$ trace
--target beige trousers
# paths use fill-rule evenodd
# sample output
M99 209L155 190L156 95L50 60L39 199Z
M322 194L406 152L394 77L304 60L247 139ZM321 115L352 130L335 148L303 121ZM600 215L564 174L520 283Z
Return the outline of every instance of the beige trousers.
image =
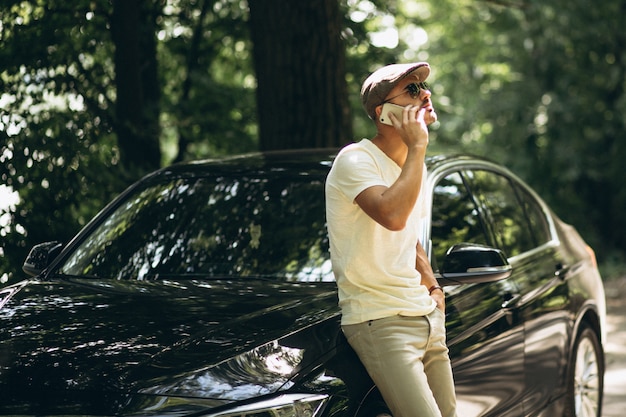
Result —
M428 315L416 317L394 316L362 323L342 326L343 332L380 391L394 417L456 417L456 398L445 333L445 315L438 308Z

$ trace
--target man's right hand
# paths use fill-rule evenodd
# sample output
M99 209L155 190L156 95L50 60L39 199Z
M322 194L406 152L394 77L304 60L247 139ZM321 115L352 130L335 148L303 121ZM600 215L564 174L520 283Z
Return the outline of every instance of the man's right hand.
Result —
M429 134L427 126L427 120L433 122L436 120L436 114L433 116L427 107L422 107L415 105L407 105L404 109L402 115L402 120L400 120L392 113L390 113L390 118L394 127L399 133L402 139L409 149L415 147L420 147L427 148L429 141ZM435 112L430 108L433 114Z

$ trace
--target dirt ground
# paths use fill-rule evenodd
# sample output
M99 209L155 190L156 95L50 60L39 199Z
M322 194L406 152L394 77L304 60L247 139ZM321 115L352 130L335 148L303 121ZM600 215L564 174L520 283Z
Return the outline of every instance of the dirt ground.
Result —
M604 397L602 417L624 417L626 410L626 277L605 283L605 287L607 303L607 342L605 346L606 365Z

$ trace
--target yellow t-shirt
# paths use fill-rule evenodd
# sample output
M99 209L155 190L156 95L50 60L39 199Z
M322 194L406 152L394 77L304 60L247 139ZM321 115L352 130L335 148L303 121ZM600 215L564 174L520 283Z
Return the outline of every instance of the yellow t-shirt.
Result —
M391 186L401 174L401 168L369 140L363 139L342 149L335 160L326 181L326 212L332 264L339 291L339 304L342 310L342 325L353 324L395 315L420 316L429 314L436 306L426 287L420 284L421 276L415 268L416 260L416 247L421 231L422 219L426 214L421 193L405 228L400 231L390 231L373 220L356 204L355 199L363 190L376 185Z

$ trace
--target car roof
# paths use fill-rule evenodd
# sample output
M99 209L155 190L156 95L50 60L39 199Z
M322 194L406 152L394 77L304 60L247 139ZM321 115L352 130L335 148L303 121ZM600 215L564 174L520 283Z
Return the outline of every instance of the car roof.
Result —
M191 176L209 172L214 175L238 175L250 172L261 172L266 169L270 172L279 172L288 171L305 175L316 175L325 176L330 168L335 157L340 150L337 148L321 148L317 149L305 149L259 152L179 163L159 170L154 175L163 176ZM472 161L487 161L482 158L464 154L433 153L428 155L425 162L430 172L442 166L446 165Z

